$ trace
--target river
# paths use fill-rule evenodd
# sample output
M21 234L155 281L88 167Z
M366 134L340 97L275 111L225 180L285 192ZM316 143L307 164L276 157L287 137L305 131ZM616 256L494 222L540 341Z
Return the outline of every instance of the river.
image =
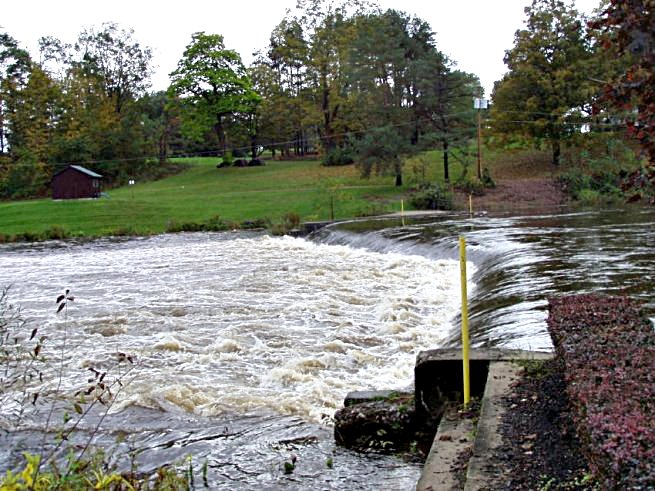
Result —
M0 246L0 286L10 285L10 301L21 306L26 322L48 336L44 351L53 360L39 389L44 396L40 409L83 386L91 367L122 375L124 385L100 426L98 441L124 455L131 449L144 470L191 456L198 467L207 461L207 477L213 489L414 489L421 466L392 456L361 455L333 446L330 419L349 390L378 388L403 389L411 386L415 356L422 349L457 344L459 294L458 235L464 235L468 243L473 344L551 350L545 326L547 296L572 291L595 291L630 294L643 299L652 318L655 262L655 211L639 209L522 217L441 215L401 223L395 219L350 222L327 228L308 240L243 232L179 234L133 239L104 239L85 243L61 242ZM0 463L12 465L22 449L33 449L40 418L26 418L19 432L2 432ZM68 287L75 298L62 313L56 314L55 297ZM136 361L129 372L115 371L116 353L127 353ZM17 408L5 403L0 413L0 425L9 430ZM82 441L95 430L100 414L92 414L79 432ZM297 459L295 472L284 474L284 464L293 455Z

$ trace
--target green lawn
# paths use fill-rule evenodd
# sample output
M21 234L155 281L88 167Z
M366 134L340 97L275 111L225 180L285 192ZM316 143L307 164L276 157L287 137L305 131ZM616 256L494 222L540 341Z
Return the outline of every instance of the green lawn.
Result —
M404 198L410 186L395 188L393 177L386 176L361 179L355 166L335 167L322 167L318 161L269 161L262 167L216 169L216 158L178 159L191 166L182 173L157 181L108 190L109 197L95 200L71 200L55 201L48 199L0 203L0 235L9 236L27 232L40 233L54 227L60 227L72 234L87 236L107 235L123 230L143 234L164 232L169 221L188 222L201 222L217 215L227 221L238 222L263 218L278 222L284 214L293 212L299 215L303 221L329 219L332 198L336 218L346 218L400 210L400 198ZM437 154L433 154L427 173L432 178L438 178ZM405 179L411 182L411 170L406 170Z

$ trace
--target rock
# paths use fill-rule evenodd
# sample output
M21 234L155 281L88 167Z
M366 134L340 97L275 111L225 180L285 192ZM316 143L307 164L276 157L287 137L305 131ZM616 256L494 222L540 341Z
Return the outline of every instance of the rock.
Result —
M260 158L256 158L251 160L250 160L247 165L250 166L261 166L265 165L263 160L259 159Z
M401 392L393 390L368 390L366 391L352 391L347 394L344 400L344 406L346 407L358 404L383 400L393 399L401 397L411 397L414 395L409 392Z
M237 167L246 167L248 164L246 160L244 159L236 159L233 165Z
M338 444L361 451L369 451L373 450L392 451L406 449L414 439L415 433L415 410L414 399L411 394L404 394L384 399L375 400L350 405L339 410L335 414L335 440Z

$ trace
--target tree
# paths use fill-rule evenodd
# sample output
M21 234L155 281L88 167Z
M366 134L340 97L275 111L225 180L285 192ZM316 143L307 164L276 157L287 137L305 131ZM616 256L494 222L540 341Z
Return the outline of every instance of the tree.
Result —
M18 44L15 39L6 33L0 33L0 155L5 153L8 149L7 144L8 129L7 128L8 118L6 117L7 109L7 99L10 98L12 93L27 83L30 68L32 63L29 54L24 50L18 47Z
M600 17L591 23L592 27L600 30L600 41L605 51L604 55L612 57L617 56L626 61L627 69L605 85L603 97L611 106L625 112L627 128L630 135L638 140L647 156L648 164L646 171L638 171L631 179L633 187L637 189L655 188L655 3L651 0L612 0L603 11ZM655 193L650 200L655 204Z
M120 115L126 103L133 101L146 92L150 85L151 65L152 54L150 48L142 48L138 42L132 38L135 31L120 29L115 23L104 23L98 32L91 28L83 31L79 36L74 48L78 56L72 63L83 69L87 75L94 76L101 80L103 88L107 95L114 102L115 110Z
M472 98L474 94L480 94L482 90L477 76L468 73L453 69L450 61L437 50L425 59L418 67L418 86L421 96L417 103L417 111L425 127L425 139L441 147L443 157L444 181L449 182L449 158L451 150L459 146L466 146L475 133L474 113L471 109Z
M168 158L171 141L179 130L179 109L177 101L170 99L165 91L159 91L146 95L139 99L138 103L144 129L146 144L149 154L153 152L158 156L158 160L160 164L165 164Z
M226 49L221 35L198 32L192 35L192 41L186 48L176 70L170 74L172 81L169 91L174 95L182 98L189 113L194 114L195 118L193 126L196 131L212 126L218 140L221 152L225 153L227 149L225 128L228 117L241 113L246 114L254 112L260 100L259 95L252 89L252 83L237 51Z
M525 29L516 31L514 47L507 51L504 60L510 71L494 86L491 114L495 130L501 132L518 132L537 140L544 139L549 142L552 150L552 164L559 165L562 140L571 135L573 131L568 123L577 116L590 110L589 105L596 89L590 77L593 73L590 61L593 53L587 40L579 14L573 7L560 0L533 0L531 6L525 8L527 19Z
M411 151L409 142L399 134L396 128L389 126L384 127L375 128L365 134L356 144L356 149L358 156L358 161L363 177L368 177L373 172L380 174L390 174L395 176L395 186L402 186L403 182L402 177L402 168L404 159Z

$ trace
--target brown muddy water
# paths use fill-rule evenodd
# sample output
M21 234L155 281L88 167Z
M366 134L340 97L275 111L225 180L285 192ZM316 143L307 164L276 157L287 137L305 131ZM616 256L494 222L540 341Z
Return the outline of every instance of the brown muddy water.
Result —
M89 243L59 242L0 247L0 286L11 285L10 300L21 307L27 322L49 336L45 349L52 362L39 389L44 396L36 411L47 411L53 400L65 400L85 382L89 366L107 368L117 352L129 353L136 361L96 438L124 468L129 462L117 456L132 453L144 471L191 456L198 469L206 461L209 486L215 489L413 489L422 467L393 456L361 455L334 446L330 418L349 390L382 388L403 389L411 386L415 356L420 350L457 343L459 295L458 235L467 237L470 279L472 335L473 344L550 350L545 324L547 296L574 291L596 291L631 294L645 300L652 318L655 263L655 211L634 210L523 217L441 215L402 224L387 220L347 223L327 228L309 239L275 238L256 233L180 234L125 240L105 239ZM43 418L28 414L17 429L15 423L18 409L6 393L0 411L0 468L14 466L22 450L51 445L53 435L41 437ZM55 315L55 296L68 287L76 297L65 315ZM75 437L84 442L96 427L99 415L92 415ZM293 455L297 458L295 472L285 475L283 463Z

